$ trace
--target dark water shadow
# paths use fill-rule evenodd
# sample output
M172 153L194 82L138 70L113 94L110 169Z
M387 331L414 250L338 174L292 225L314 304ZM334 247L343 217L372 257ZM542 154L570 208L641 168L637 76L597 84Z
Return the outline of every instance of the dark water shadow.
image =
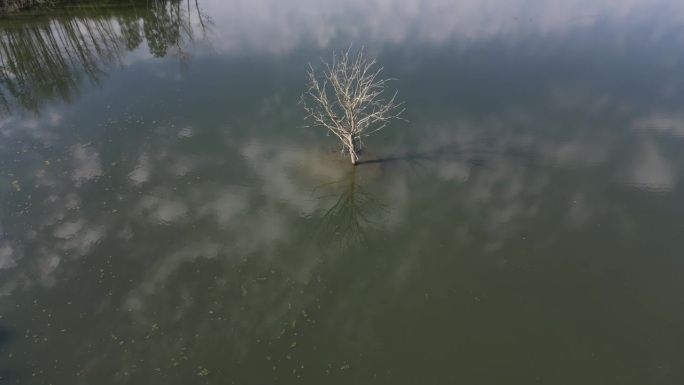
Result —
M377 164L384 168L402 164L421 169L427 169L441 162L458 162L465 163L472 167L486 167L486 163L492 159L498 153L490 146L486 144L466 148L456 143L451 143L423 151L414 151L394 153L378 158L359 161L357 165L361 167L369 165Z
M391 153L385 156L372 159L358 161L358 166L378 164L382 167L387 167L391 165L405 164L415 167L425 168L440 162L459 162L467 164L471 167L487 168L488 164L496 160L500 161L504 159L508 160L513 159L520 161L526 164L534 164L539 155L532 149L518 147L511 145L502 145L494 139L490 138L466 145L453 142L434 147L434 148L421 151L414 151Z

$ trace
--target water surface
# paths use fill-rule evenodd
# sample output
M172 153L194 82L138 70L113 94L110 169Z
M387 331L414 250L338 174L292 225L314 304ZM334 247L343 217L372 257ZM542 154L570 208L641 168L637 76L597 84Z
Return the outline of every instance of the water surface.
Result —
M684 237L684 112L684 53L684 6L675 1L492 1L479 2L289 1L206 1L71 10L60 15L1 20L0 217L0 384L292 384L580 384L678 384L684 382ZM404 118L365 140L360 166L351 167L334 137L307 125L299 101L309 65L351 46L378 60L407 108Z

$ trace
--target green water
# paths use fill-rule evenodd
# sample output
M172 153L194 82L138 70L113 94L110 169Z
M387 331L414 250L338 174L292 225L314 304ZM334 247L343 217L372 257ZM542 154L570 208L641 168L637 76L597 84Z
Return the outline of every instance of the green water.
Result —
M159 3L143 6L71 10L56 16L20 16L0 22L0 322L0 384L680 384L684 382L684 155L684 6L677 1L396 1L208 1ZM307 65L351 45L378 60L406 107L404 118L365 140L360 165L353 169L334 137L308 126L298 98L305 89Z

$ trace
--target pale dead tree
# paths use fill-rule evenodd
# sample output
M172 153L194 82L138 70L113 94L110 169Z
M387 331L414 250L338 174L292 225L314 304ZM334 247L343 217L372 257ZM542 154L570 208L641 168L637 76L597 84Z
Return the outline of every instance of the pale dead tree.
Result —
M383 68L375 69L376 60L365 60L362 49L354 58L350 56L350 49L338 55L334 54L330 64L321 58L323 66L321 78L317 75L313 67L309 62L307 91L302 95L302 103L307 113L306 118L312 120L315 126L321 126L338 137L342 143L343 149L349 156L353 165L358 163L358 153L362 138L382 129L393 119L401 119L403 102L396 103L396 92L388 99L383 98L386 83L395 79L380 79Z

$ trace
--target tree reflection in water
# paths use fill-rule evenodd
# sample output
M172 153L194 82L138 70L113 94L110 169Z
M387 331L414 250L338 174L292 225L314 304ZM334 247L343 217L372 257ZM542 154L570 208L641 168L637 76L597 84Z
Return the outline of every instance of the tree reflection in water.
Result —
M39 112L47 100L61 100L70 101L77 97L80 89L85 83L99 84L113 66L123 66L123 53L137 49L146 40L150 54L159 57L172 55L178 58L182 67L187 67L189 58L188 46L200 39L208 44L212 20L201 11L197 2L174 0L156 0L139 4L133 3L123 7L104 8L100 7L81 7L67 11L56 16L27 20L19 24L0 25L0 108L5 112L12 112L17 109Z
M317 199L328 199L333 202L332 206L325 210L321 218L320 223L316 230L318 238L326 244L339 241L342 246L347 246L356 241L367 241L367 231L379 225L379 221L386 212L386 207L371 194L363 188L357 174L362 166L351 166L350 172L340 179L314 188L312 195Z

